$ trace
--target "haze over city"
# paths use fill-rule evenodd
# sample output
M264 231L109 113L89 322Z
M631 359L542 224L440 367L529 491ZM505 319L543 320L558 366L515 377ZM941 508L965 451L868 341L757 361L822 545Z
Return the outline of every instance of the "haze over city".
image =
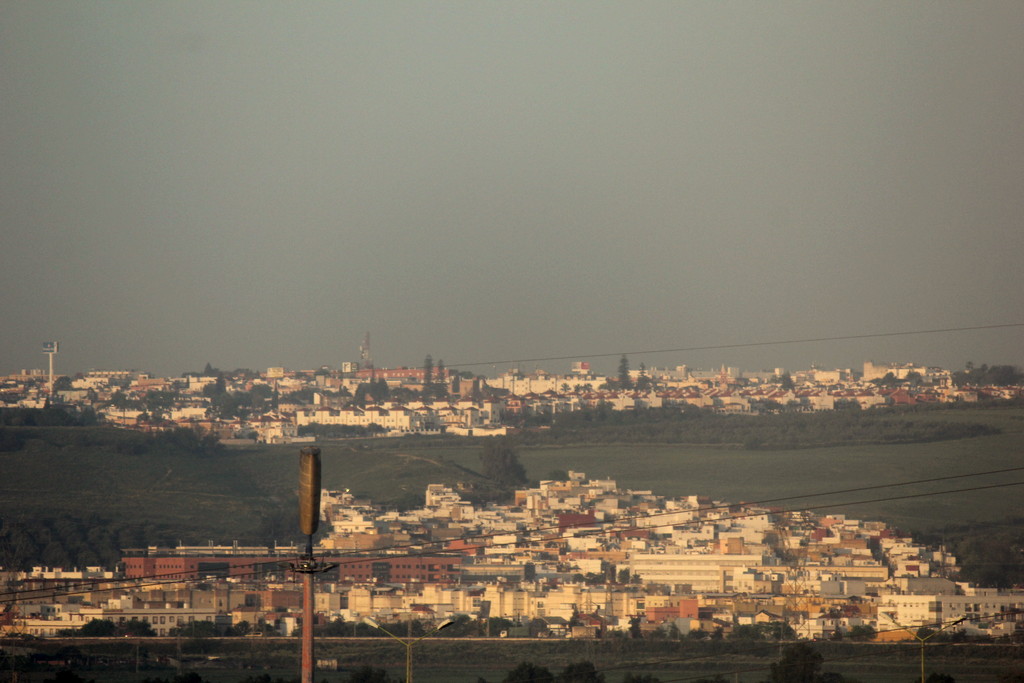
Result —
M0 373L46 365L40 342L61 340L60 370L126 367L173 375L205 366L310 368L354 359L367 330L379 365L420 365L427 352L453 366L481 361L614 354L594 364L611 373L620 352L1021 323L1024 182L1022 2L954 3L428 3L4 3L0 8L0 289ZM1020 327L631 357L634 366L855 367L870 359L962 368L965 361L1024 364Z

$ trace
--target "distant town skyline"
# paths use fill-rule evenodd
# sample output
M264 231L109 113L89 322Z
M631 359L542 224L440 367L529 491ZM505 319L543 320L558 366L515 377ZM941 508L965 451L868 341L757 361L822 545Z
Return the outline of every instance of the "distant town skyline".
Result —
M515 368L525 373L540 369L551 372L566 372L577 362L585 362L594 374L615 375L620 361L624 355L635 372L642 366L672 368L685 365L693 369L737 368L752 372L779 369L790 371L806 370L815 367L821 369L851 369L857 372L866 362L901 363L938 367L953 371L961 369L967 363L998 365L1019 365L983 359L970 359L960 364L946 365L924 361L913 356L895 359L871 357L845 364L824 364L819 362L791 365L776 363L754 366L725 361L701 365L669 358L674 354L687 353L703 355L734 352L733 345L742 348L770 348L812 344L850 342L854 339L810 340L764 340L735 345L724 344L719 348L685 349L637 349L620 352L574 356L478 360L471 362L451 362L429 353L419 360L402 363L373 363L378 368L421 367L429 354L433 363L442 363L451 370L468 370L480 375L495 375ZM219 364L208 361L198 366L164 372L148 367L118 365L70 369L55 365L55 374L77 374L95 370L133 370L171 377L186 373L202 371L208 363L222 371L245 369L261 372L269 368L283 367L291 371L307 371L327 367L339 371L346 364L359 365L360 353L365 349L362 343L349 357L337 361L316 363L298 366L281 363L270 363L259 365ZM1011 323L978 329L963 329L880 333L870 337L879 339L934 334L959 334L992 331L1019 331L1024 324ZM58 339L40 343L40 350L47 362L35 366L12 369L7 374L20 370L45 369L50 359L50 351L58 358L66 347ZM661 358L661 362L647 362L644 358ZM372 356L372 345L366 351Z
M1019 48L1024 2L1003 0L967 3L813 2L639 4L573 0L549 3L205 2L0 3L0 373L43 366L42 341L61 340L57 369L129 367L170 375L205 366L308 368L355 359L366 330L381 365L419 365L427 353L452 365L550 357L591 358L608 373L624 351L638 364L745 367L855 366L868 359L960 367L966 362L1024 365L1020 328L640 355L635 352L1016 323L1024 306L1024 106L1024 52Z

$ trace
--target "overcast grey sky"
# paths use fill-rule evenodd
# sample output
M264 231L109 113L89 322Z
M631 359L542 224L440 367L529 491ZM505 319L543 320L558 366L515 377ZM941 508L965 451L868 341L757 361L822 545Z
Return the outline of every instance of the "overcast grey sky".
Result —
M420 364L427 352L451 365L472 362L1023 322L1024 257L1024 2L596 2L121 2L0 2L0 372L45 365L41 341L61 340L58 370L129 367L176 375L205 366L310 368L355 359L366 330L378 365ZM962 367L965 361L1024 364L1024 329L1013 329L632 357L633 365L857 367L867 358Z

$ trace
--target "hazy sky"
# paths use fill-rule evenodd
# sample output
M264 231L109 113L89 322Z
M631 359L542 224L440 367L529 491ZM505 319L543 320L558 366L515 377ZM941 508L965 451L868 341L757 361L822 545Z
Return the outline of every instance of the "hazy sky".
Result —
M129 367L176 375L205 366L310 368L354 359L367 330L377 365L420 364L427 352L449 364L1024 322L1024 2L870 2L382 2L4 1L0 12L0 373L46 365L40 342L61 340L58 371ZM965 361L1024 364L1024 327L998 330L631 357L632 364L764 367L858 367L866 358L962 367ZM614 370L613 358L595 362L598 369Z

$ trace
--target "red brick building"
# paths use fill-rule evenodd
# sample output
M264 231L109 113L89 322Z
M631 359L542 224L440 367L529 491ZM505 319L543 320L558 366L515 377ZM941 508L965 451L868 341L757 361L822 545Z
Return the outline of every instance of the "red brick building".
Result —
M179 555L172 549L162 551L136 551L121 558L126 578L175 578L190 579L204 576L254 578L287 570L288 564L298 558L285 555L243 555L239 554ZM385 583L424 582L457 582L460 576L462 556L433 554L413 556L358 556L322 557L323 562L339 565L323 575L327 579Z

